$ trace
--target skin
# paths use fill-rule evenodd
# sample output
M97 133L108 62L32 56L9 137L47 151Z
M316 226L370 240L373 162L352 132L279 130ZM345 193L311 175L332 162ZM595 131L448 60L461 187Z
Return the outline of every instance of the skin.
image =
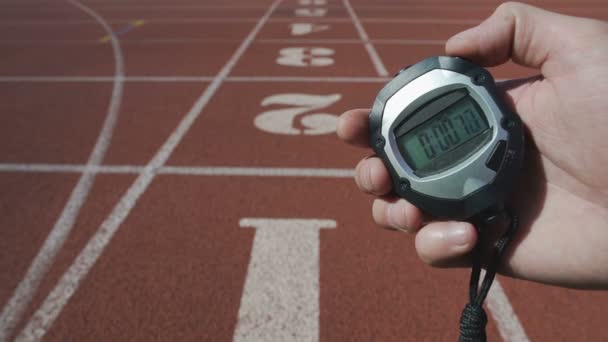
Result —
M445 48L447 55L465 57L485 66L499 65L510 60L521 65L537 69L541 75L534 78L507 82L500 85L507 101L520 116L527 129L527 145L525 166L520 177L520 185L509 200L521 219L519 232L504 256L499 272L509 276L559 286L589 289L608 289L608 58L608 23L596 20L565 16L520 3L504 3L484 22L449 39ZM377 196L372 205L372 216L378 225L415 234L415 247L420 258L430 265L440 267L460 267L468 265L470 253L478 238L475 228L468 222L434 221L405 200L388 196L391 186L388 172L379 158L373 156L361 160L356 168L355 182L362 191ZM352 109L341 115L338 125L338 137L350 144L368 148L368 109Z

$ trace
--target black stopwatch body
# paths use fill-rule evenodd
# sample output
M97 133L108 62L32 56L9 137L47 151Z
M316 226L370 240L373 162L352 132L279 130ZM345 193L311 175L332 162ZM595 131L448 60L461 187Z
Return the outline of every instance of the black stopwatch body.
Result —
M428 58L401 71L378 94L369 117L370 144L376 153L383 161L391 176L394 193L436 218L467 220L501 206L507 195L515 186L523 162L524 136L521 120L505 103L495 86L494 80L487 70L463 58L438 56Z

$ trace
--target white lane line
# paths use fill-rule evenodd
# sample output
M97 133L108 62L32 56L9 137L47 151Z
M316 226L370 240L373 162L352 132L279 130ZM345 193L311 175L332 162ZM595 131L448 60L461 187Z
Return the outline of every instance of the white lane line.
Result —
M504 341L511 342L529 342L529 339L522 325L514 311L498 279L495 279L489 292L486 302L488 308L500 334Z
M268 167L229 167L163 166L158 169L158 174L171 175L198 176L243 176L280 177L318 177L341 178L350 178L354 177L354 169L340 168L290 168ZM95 166L72 164L0 164L0 172L8 173L12 172L35 173L84 173L89 172L103 174L136 174L140 173L144 170L145 166L127 165L99 165Z
M21 319L25 310L30 303L42 280L46 274L73 227L80 210L86 200L95 181L95 173L83 173L71 193L67 203L39 251L29 267L25 276L19 283L12 296L4 307L0 316L0 341L5 341L11 336L15 327ZM100 165L105 155L110 143L119 113L123 94L124 60L122 51L119 42L112 34L112 28L96 12L74 0L70 0L69 2L93 18L102 26L105 32L111 36L111 42L115 63L115 73L111 98L103 125L96 142L87 162L87 166L93 166Z
M376 39L368 41L357 39L310 39L302 38L298 39L290 38L285 39L279 38L274 38L270 39L262 39L256 40L256 43L267 44L362 44L382 44L405 45L444 45L446 40L414 39L401 39L397 38L381 39ZM241 40L231 39L179 38L168 38L166 39L125 39L121 40L121 45L135 44L133 45L158 44L191 44L236 43ZM91 39L87 40L49 40L31 39L29 40L0 40L0 45L26 45L45 46L68 45L99 45L99 41Z
M116 80L123 82L199 82L212 81L215 77L207 76L127 76L129 77L121 76L117 77L107 76L0 76L0 82L51 82L55 83L70 82L113 82Z
M375 44L409 45L441 45L445 44L445 40L414 39L399 39L396 38L392 39L376 39L372 40L352 39L261 39L257 41L261 43L288 44L294 44L296 43L305 44L371 44L372 47Z
M227 10L256 9L265 9L264 5L240 4L224 4L220 5L214 4L204 4L200 5L184 4L177 4L169 6L164 5L136 4L104 4L96 6L96 10L101 11L131 11L154 10L214 10L212 9ZM486 9L491 10L496 9L496 5L488 4L450 4L447 3L443 4L356 4L357 9L386 10L430 9L453 10ZM19 6L10 4L3 3L3 5L12 9L24 10L35 9L40 11L63 12L65 8L41 7L39 3L25 4L19 1ZM602 6L593 6L575 7L556 4L552 6L546 6L554 10L578 10L582 9L589 10L608 10L608 7ZM335 5L329 4L324 6L330 9L340 9L343 7ZM596 2L591 5L601 5Z
M403 45L439 45L443 46L446 42L446 40L442 40L420 39L376 39L371 42L377 44Z
M326 77L283 77L279 76L275 77L270 76L268 77L262 76L246 77L232 76L226 81L233 82L310 82L317 83L342 82L365 83L371 83L386 82L391 79L387 77L340 77L336 76Z
M293 76L231 76L226 79L227 82L323 82L345 82L368 83L389 82L393 77L353 77L329 76L325 77ZM495 78L494 81L501 82L511 80L506 78Z
M140 4L142 5L124 4L119 5L113 4L103 4L95 6L97 11L119 11L123 12L136 11L140 12L149 10L180 11L186 10L190 11L205 10L223 10L230 11L246 9L265 9L266 7L259 5L244 4L234 5L205 5L177 4L170 6L164 5ZM484 6L464 5L461 7L457 5L365 5L357 5L357 9L365 9L380 10L384 9L401 10L418 8L435 9L477 9L481 8L492 9L496 7L489 5ZM47 7L37 5L35 9L41 12L66 12L67 8ZM18 6L10 6L10 10L30 10L34 8L34 4ZM342 7L328 4L323 8L334 9L342 9Z
M217 43L221 44L226 43L237 45L241 40L236 38L234 39L208 38L155 38L147 39L125 39L121 40L121 45L135 45L158 44L212 44ZM3 40L0 40L0 45L9 45L34 46L38 48L51 46L74 45L104 46L96 39L24 39L22 40L7 39Z
M303 44L358 44L362 43L362 39L323 39L291 38L286 38L288 39L280 38L273 38L269 39L260 39L256 41L260 43L275 44L294 44L298 43Z
M379 76L388 76L388 72L385 67L376 50L373 44L369 40L369 38L358 17L351 5L349 0L343 0L343 3L352 20L361 39L364 43L365 49L366 49Z
M464 4L450 3L450 1L445 1L445 3L425 4L420 3L418 4L384 4L362 5L357 5L357 8L364 9L447 9L451 10L455 9L459 10L463 9L467 10L474 9L487 9L491 10L495 9L498 4L485 4L481 0L479 4ZM604 6L586 6L580 7L567 6L558 4L550 5L549 1L550 6L544 5L553 9L560 9L564 10L573 9L597 9L601 10L603 9L608 10L608 7ZM591 2L591 5L602 5L596 2Z
M122 82L199 82L212 81L215 77L207 76L138 76L119 77L105 76L0 76L0 82L48 82L52 83L73 82L112 82L116 79Z
M102 77L94 76L80 76L76 77L54 76L0 76L0 82L6 83L9 82L51 82L55 83L70 82L114 82L115 77L106 76Z
M92 237L87 244L44 301L18 336L15 341L38 341L44 336L62 310L65 305L78 288L79 284L99 258L110 241L137 202L140 197L146 190L156 175L158 168L162 167L212 97L257 35L281 0L275 0L270 7L219 72L217 76L194 104L152 159L145 167Z
M425 23L448 24L460 24L475 25L481 22L483 18L475 19L422 18L404 18L364 17L359 20L365 22L398 23ZM230 23L257 22L256 18L247 17L221 18L216 18L210 17L208 18L143 18L148 25L156 23L171 23L175 24L186 23ZM92 20L42 20L8 20L0 21L0 26L6 25L10 26L19 25L55 25L59 26L64 25L80 25L93 24L96 22ZM350 18L333 18L306 18L307 21L334 23L348 23L352 22ZM268 22L293 22L298 18L284 18L276 17L268 20ZM111 24L120 24L129 23L130 19L107 19L106 21Z
M99 12L130 12L134 11L139 12L152 10L155 11L185 11L189 13L193 11L216 10L234 11L251 10L264 10L268 7L261 5L252 5L248 4L232 5L181 5L173 5L169 6L165 5L152 5L148 4L134 5L127 4L127 5L103 4L99 5L95 5L95 9ZM68 9L61 7L48 7L36 6L35 10L39 12L54 13L69 13ZM28 11L33 9L31 5L29 6L24 6L21 8L11 6L11 10ZM218 15L223 15L224 13L218 13ZM105 13L104 14L109 15L109 13ZM225 13L229 15L232 13Z
M335 228L337 223L333 220L309 219L245 218L240 221L240 227L251 227L256 229L243 294L241 298L238 319L234 334L233 342L282 341L304 341L315 342L319 340L319 273L320 265L319 237L321 229Z
M178 175L197 175L220 176L265 176L296 177L316 177L339 178L350 178L354 177L354 169L322 168L280 168L258 167L182 167L168 166L160 169L159 173L163 174Z
M390 81L390 77L350 77L330 76L326 77L288 76L232 76L225 79L226 82L349 82L364 83L368 82L373 83ZM75 82L113 82L116 77L104 76L79 76L75 77L53 76L8 76L4 77L0 76L0 83L21 82L26 83L47 82L52 83ZM202 76L198 77L146 76L131 76L120 78L124 82L204 82L213 81L214 77Z
M64 164L21 164L5 163L0 165L0 172L10 173L14 172L31 173L99 173L108 174L115 173L119 174L140 173L144 166L119 165L117 166L109 165Z
M123 78L125 82L198 82L213 81L214 77L212 76L131 76Z
M427 18L393 18L371 17L360 18L362 22L379 23L406 23L413 24L417 23L426 24L455 24L472 25L476 25L480 23L483 19L467 19Z
M174 24L187 23L243 23L248 22L253 23L257 23L257 18L242 18L238 17L230 18L216 18L212 17L206 18L144 18L146 25L153 23L170 23ZM20 26L23 25L54 25L58 26L67 25L82 25L93 24L96 22L92 20L72 20L68 19L64 20L56 20L35 19L31 20L6 20L0 21L0 26L5 25L13 26L16 25ZM133 20L127 19L105 19L110 24L124 24L129 23Z
M179 10L225 10L229 11L232 10L255 9L265 10L267 7L263 5L253 5L244 3L239 5L233 4L221 5L205 4L201 5L181 4L173 4L170 6L165 5L145 4L136 5L130 4L122 5L110 4L112 5L103 4L96 7L97 10L102 11L138 11L138 12L150 10L166 10L170 11ZM49 6L46 10L52 10Z

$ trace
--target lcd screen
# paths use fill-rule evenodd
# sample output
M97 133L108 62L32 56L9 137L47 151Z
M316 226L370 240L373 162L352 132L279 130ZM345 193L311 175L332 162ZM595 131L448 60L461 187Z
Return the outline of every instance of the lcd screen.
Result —
M402 153L414 171L423 170L428 174L445 168L469 155L483 145L486 139L475 139L489 130L489 125L480 108L470 96L466 96L440 112L402 136L397 138L397 142Z

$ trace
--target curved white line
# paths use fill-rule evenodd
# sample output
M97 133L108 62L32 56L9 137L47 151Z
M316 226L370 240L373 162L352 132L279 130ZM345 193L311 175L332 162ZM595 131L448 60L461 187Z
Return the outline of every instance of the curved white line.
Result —
M144 168L96 231L87 244L69 267L17 337L14 342L25 342L40 341L50 328L72 296L78 289L82 281L101 256L113 237L136 204L139 199L157 175L159 168L163 166L194 123L250 45L282 0L275 0L264 15L258 22L224 65L215 78L203 92L190 109L182 118L178 125Z
M61 214L38 253L32 262L25 276L18 285L13 294L3 309L0 315L0 341L6 341L11 335L16 325L21 319L39 286L41 281L46 274L73 227L76 219L83 204L86 200L95 180L96 171L83 173L71 194ZM67 0L72 4L96 20L110 36L115 62L115 74L111 98L104 123L95 145L87 163L88 166L96 166L100 165L105 155L110 143L118 116L121 104L123 89L124 73L124 59L119 42L112 34L112 30L106 21L93 10L76 1Z

